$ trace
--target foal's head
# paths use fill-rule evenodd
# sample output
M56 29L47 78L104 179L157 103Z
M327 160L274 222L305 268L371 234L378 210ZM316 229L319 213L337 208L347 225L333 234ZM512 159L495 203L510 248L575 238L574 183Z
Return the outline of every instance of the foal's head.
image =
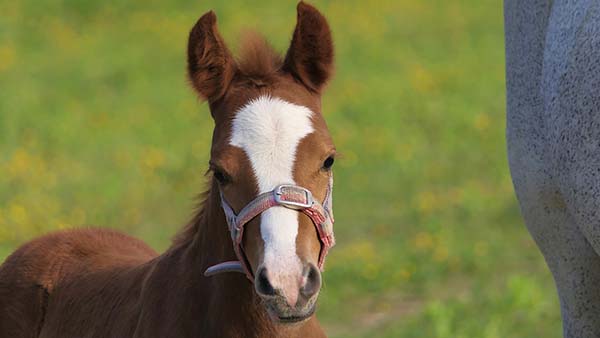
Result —
M188 71L192 84L202 98L208 100L215 124L210 163L214 175L213 188L221 190L222 198L234 213L238 213L259 195L273 190L281 184L300 186L312 192L315 201L323 202L330 189L331 169L335 155L335 149L321 113L321 93L332 72L333 64L333 47L329 27L324 17L313 7L301 2L298 6L297 23L290 46L285 58L280 57L261 39L255 37L248 40L237 60L233 58L218 32L215 13L209 12L200 18L190 33L188 49ZM270 313L283 322L298 321L310 317L321 286L319 262L323 244L313 220L305 213L278 205L265 210L246 224L241 238L241 256L254 283L256 292L264 301Z

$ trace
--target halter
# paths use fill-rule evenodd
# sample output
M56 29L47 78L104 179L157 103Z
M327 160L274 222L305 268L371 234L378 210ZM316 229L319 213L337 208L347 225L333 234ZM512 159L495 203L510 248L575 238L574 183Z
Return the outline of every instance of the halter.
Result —
M253 282L253 275L242 246L244 226L254 218L268 209L277 206L282 206L306 214L312 221L316 228L321 245L318 263L318 267L322 271L325 258L330 248L335 245L333 229L334 219L332 209L333 176L330 176L325 198L322 204L315 200L309 190L300 186L283 184L278 186L273 190L261 194L249 203L237 214L233 210L226 200L221 189L220 191L221 203L224 211L238 261L228 261L209 267L204 273L205 277L227 272L236 272L245 273L248 279Z

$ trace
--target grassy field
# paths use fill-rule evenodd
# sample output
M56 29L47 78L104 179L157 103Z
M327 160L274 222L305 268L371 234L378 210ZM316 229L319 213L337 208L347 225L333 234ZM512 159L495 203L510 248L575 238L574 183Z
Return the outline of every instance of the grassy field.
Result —
M329 256L319 314L331 337L415 337L464 338L561 337L560 316L551 276L520 218L507 167L504 137L505 118L502 10L501 1L479 0L392 0L373 2L351 0L343 1L314 1L331 22L337 49L337 75L324 98L324 111L342 158L336 165L335 209L337 245ZM113 227L141 237L160 251L168 247L172 234L191 216L195 195L203 190L212 125L206 104L200 103L186 84L184 58L188 30L202 13L213 8L218 14L221 31L235 51L238 33L250 26L266 34L277 48L285 50L295 22L295 2L283 1L136 1L31 0L0 2L0 261L22 242L50 230L88 224Z

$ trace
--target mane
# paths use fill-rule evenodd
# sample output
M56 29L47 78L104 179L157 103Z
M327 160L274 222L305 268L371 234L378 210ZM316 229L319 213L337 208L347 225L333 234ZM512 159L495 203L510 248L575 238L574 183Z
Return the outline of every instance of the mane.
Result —
M172 247L176 248L184 246L193 241L197 233L199 232L201 223L207 211L209 199L210 189L212 185L209 179L206 190L196 196L195 200L197 201L194 209L193 216L188 222L172 239Z
M254 80L262 79L267 80L279 72L283 65L283 58L268 42L263 36L255 32L251 31L244 34L241 41L241 46L239 54L236 58L237 70L244 76Z

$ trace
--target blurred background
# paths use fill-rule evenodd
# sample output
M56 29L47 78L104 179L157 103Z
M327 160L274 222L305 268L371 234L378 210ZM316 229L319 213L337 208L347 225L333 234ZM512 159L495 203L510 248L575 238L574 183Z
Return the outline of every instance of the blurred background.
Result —
M504 137L505 121L504 55L501 0L397 0L375 1L312 1L327 17L334 33L337 55L337 74L323 98L324 113L342 157L336 164L335 208L337 245L328 258L318 315L331 337L561 337L559 310L551 276L520 218L507 166ZM219 18L220 31L235 52L240 31L252 28L264 33L279 50L286 51L295 22L295 1L134 1L34 0L28 1L0 1L0 262L22 242L49 231L83 225L109 226L143 238L159 251L168 248L172 236L191 217L196 195L204 190L212 124L206 103L199 102L185 80L185 53L188 31L203 12L214 8Z

